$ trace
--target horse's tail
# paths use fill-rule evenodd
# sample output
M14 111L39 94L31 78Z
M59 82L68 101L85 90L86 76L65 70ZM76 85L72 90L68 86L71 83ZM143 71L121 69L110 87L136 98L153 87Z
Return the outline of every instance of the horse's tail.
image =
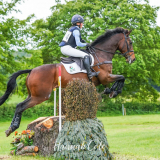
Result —
M20 75L25 73L29 73L33 70L29 69L27 70L21 70L15 73L13 73L9 80L7 84L7 89L5 93L1 98L0 96L0 105L1 105L7 100L9 96L12 92L16 86L16 78Z

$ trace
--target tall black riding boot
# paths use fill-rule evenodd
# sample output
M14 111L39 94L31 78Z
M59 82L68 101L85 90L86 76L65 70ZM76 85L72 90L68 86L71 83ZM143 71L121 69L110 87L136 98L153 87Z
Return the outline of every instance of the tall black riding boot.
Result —
M89 56L86 55L84 58L84 66L87 71L88 77L90 79L91 79L95 76L99 76L97 75L101 72L92 72L90 68L90 60Z

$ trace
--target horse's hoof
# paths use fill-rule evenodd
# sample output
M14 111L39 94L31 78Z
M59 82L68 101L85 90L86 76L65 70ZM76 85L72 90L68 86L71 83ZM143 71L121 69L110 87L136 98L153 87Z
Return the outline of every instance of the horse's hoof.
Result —
M8 137L12 132L12 128L10 126L9 129L5 131L6 137Z
M105 88L104 92L102 93L105 94L110 94L111 92L112 91L108 88Z
M109 94L109 98L114 98L118 95L116 91L113 91Z

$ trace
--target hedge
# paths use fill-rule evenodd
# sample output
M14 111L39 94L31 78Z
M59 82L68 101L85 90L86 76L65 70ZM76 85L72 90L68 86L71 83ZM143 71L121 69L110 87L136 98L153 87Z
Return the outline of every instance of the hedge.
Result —
M127 115L144 114L159 114L160 112L160 104L158 103L147 103L143 102L145 103L135 102L125 102L127 103L123 103L124 104L124 108L126 108L126 111ZM122 115L122 103L117 103L110 102L108 103L101 103L101 105L99 107L97 114L97 116L107 116Z
M152 113L156 114L157 112L159 115L160 111L160 104L156 103L145 103L131 102L127 102L123 104L126 109L127 115L144 114L148 114ZM22 117L31 118L36 118L46 116L53 116L54 114L54 104L52 103L43 103L41 104L36 106L28 109L23 112ZM120 103L116 103L110 102L108 103L101 103L98 109L97 116L109 116L122 115L122 104ZM16 106L16 104L2 104L4 105L0 106L0 120L9 120L9 122L13 118ZM58 108L58 105L57 106Z
M53 116L54 114L54 104L52 103L42 103L42 104L35 106L26 110L22 113L22 117L31 118L36 118L46 116ZM12 120L13 117L15 112L16 106L16 104L2 104L4 105L0 106L0 120Z

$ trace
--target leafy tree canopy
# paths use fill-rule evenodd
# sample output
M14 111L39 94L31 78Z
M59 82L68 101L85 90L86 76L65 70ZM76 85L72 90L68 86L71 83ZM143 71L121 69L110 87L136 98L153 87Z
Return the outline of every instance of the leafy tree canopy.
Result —
M113 60L113 74L122 74L126 77L125 86L122 93L122 97L129 98L132 96L141 100L156 100L158 97L158 92L154 89L152 84L160 86L160 67L159 63L160 59L160 28L156 24L157 10L158 12L159 7L150 7L148 0L78 0L66 1L63 5L60 0L56 0L57 4L52 7L52 15L45 20L36 20L31 27L26 23L33 17L31 16L25 20L21 21L13 17L7 19L7 15L15 9L15 5L21 1L19 0L15 0L11 3L4 3L0 0L0 12L1 14L0 21L0 86L2 89L7 80L8 75L18 70L22 69L33 68L44 63L55 63L59 62L62 55L58 46L67 30L71 25L71 19L74 14L79 14L85 17L85 24L82 33L82 37L88 41L86 42L91 42L104 33L106 29L114 29L117 27L122 27L126 29L131 29L133 30L130 36L133 42L133 46L136 57L136 61L131 65L127 64L124 58L116 55ZM36 48L29 49L26 47L28 44L32 45ZM20 51L22 56L18 56ZM15 52L15 47L17 52Z
M66 31L71 25L71 19L74 14L79 14L85 17L85 24L82 33L82 37L88 41L88 42L92 42L94 40L100 35L104 33L106 29L113 29L117 27L122 27L126 29L131 29L133 30L130 36L133 42L133 46L136 57L136 61L131 65L127 64L124 58L117 56L114 57L113 62L113 74L123 74L126 78L125 86L123 90L122 96L130 98L132 96L139 99L146 100L156 100L158 96L158 92L154 89L149 81L153 81L156 85L160 85L160 67L159 63L160 59L160 28L156 24L157 10L158 12L159 7L150 7L148 0L145 0L145 4L141 4L137 2L142 2L142 0L88 0L74 0L72 1L64 1L67 3L61 4L59 0L57 4L52 7L53 14L48 17L46 21L42 20L38 20L33 23L34 28L31 32L34 38L34 40L38 42L38 46L41 47L42 54L44 63L52 63L59 62L62 55L58 46L64 35Z
M39 56L41 55L41 51L33 51L29 51L30 54L26 54L28 53L27 45L29 44L29 40L28 39L30 36L27 30L28 24L33 16L33 15L29 16L28 18L24 20L20 20L13 17L9 18L9 14L13 12L13 11L18 12L20 12L14 8L16 8L16 4L21 2L21 0L12 0L11 3L0 0L0 51L0 87L3 92L6 88L6 82L8 81L8 77L13 73L19 70L28 68L32 68L36 66L35 64L40 65L42 64L42 60L39 60ZM33 63L33 59L37 58L37 61Z

